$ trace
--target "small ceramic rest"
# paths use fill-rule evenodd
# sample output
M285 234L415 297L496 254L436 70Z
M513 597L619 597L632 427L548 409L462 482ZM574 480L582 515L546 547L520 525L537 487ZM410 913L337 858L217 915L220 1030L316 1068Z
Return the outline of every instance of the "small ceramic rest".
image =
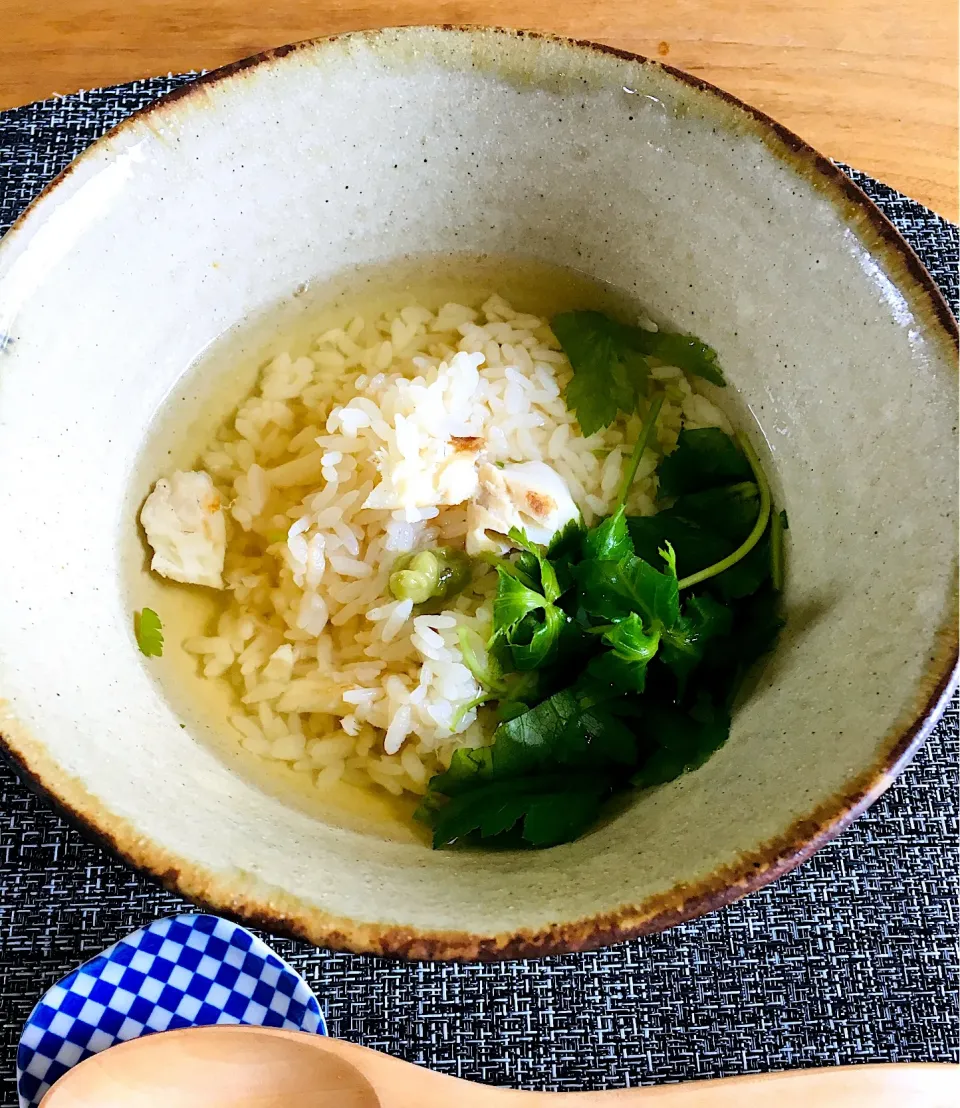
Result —
M321 1034L327 1033L317 999L302 977L248 930L224 919L204 914L184 914L156 921L130 934L53 985L34 1008L24 1027L17 1055L17 1077L20 1108L35 1108L51 1085L75 1064L118 1043L166 1030L217 1024L247 1024Z

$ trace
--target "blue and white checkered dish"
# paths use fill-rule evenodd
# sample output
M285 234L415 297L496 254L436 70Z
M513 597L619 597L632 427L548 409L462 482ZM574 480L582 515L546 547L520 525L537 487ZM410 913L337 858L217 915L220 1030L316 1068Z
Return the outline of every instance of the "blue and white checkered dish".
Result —
M78 1062L117 1043L155 1032L209 1024L250 1024L323 1034L327 1033L318 1001L304 980L260 940L242 927L211 915L186 914L158 920L124 938L56 983L35 1006L24 1028L16 1059L20 1108L35 1108L54 1081Z

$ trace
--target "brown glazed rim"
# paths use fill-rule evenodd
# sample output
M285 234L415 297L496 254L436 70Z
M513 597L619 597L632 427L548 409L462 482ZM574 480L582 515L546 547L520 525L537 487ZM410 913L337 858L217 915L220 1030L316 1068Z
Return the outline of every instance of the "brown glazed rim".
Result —
M143 839L132 824L115 816L77 780L64 772L35 739L0 709L8 734L0 734L0 744L25 780L85 833L170 890L216 913L329 948L415 959L488 960L549 955L593 949L664 929L722 907L791 871L839 833L883 793L925 740L949 697L957 667L957 615L955 601L945 615L910 710L892 730L874 764L818 808L776 837L694 883L679 885L640 904L538 930L479 936L465 931L426 931L339 918L305 905L287 892L243 878L234 880L184 860ZM918 316L951 352L958 348L957 323L935 283L898 232L874 204L825 157L763 113L710 84L674 68L610 46L523 31L446 25L428 30L528 38L655 67L710 98L723 123L758 137L776 157L828 198L865 247L880 258ZM292 53L344 39L380 39L386 28L310 40L269 50L208 73L127 118L103 137L108 139L183 100L202 101L209 87L256 67L271 66ZM84 152L42 191L18 219L7 237L19 233L37 204L65 181L74 167L88 155Z

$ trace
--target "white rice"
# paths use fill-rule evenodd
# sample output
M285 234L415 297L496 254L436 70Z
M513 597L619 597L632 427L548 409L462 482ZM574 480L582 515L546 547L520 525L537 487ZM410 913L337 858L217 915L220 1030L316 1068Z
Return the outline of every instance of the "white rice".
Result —
M284 762L325 790L340 782L377 786L394 795L424 793L429 776L448 765L455 748L489 743L489 729L470 704L482 692L461 658L458 635L461 626L488 637L496 575L484 571L437 615L417 615L411 602L393 600L386 584L398 554L433 545L462 546L467 529L465 505L457 500L471 479L472 459L449 451L450 436L479 436L488 462L546 461L564 478L588 525L610 510L640 424L639 417L622 418L605 430L585 438L561 397L571 369L544 319L517 313L495 295L479 308L447 303L436 313L412 305L371 322L358 318L320 336L309 356L278 355L264 370L258 387L201 457L229 509L225 607L214 635L188 640L183 646L198 656L204 676L228 680L237 694L231 721L241 745L256 755ZM654 374L669 388L652 449L643 458L627 507L632 513L651 514L656 494L653 472L661 453L674 447L681 426L728 425L724 415L674 367L659 367Z

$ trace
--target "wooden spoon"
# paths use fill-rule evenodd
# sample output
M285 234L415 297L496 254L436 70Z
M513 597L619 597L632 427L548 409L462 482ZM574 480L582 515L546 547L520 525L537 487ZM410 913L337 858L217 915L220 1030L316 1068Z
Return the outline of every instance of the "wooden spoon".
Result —
M953 1108L960 1104L960 1065L874 1065L799 1071L626 1090L564 1094L525 1092L483 1086L442 1075L347 1042L315 1035L257 1027L209 1026L156 1034L126 1042L87 1059L64 1075L44 1097L40 1108L398 1108L631 1108L758 1108Z

